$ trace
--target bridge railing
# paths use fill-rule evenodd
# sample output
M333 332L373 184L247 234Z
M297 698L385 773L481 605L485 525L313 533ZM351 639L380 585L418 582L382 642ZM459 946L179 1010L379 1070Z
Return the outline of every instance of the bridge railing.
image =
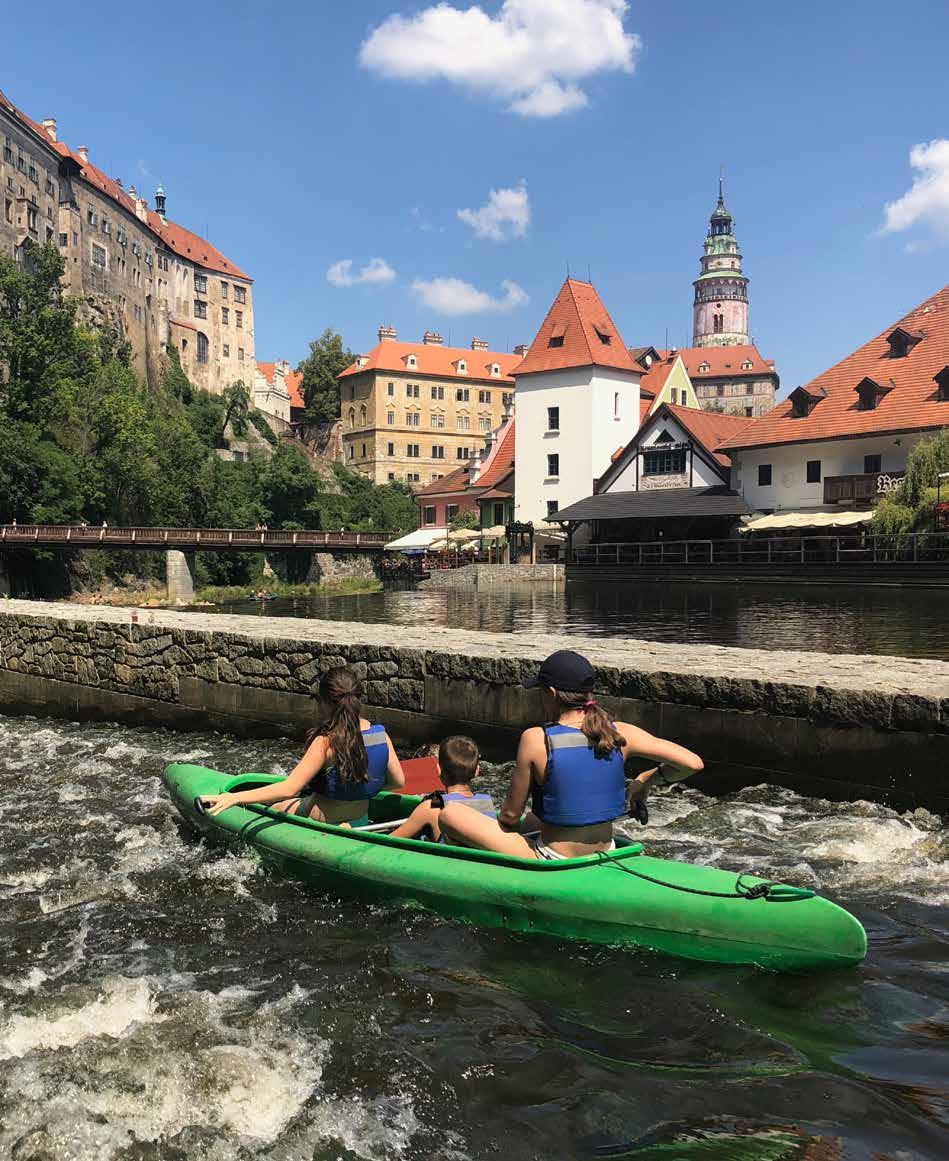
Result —
M745 538L635 542L611 542L574 546L571 563L582 565L665 566L725 566L866 565L897 563L949 564L949 532L935 531L922 533L829 535L789 537Z
M221 528L184 528L145 526L108 526L37 524L0 525L0 543L22 545L90 547L96 545L112 547L194 548L211 551L236 547L259 548L382 547L398 534L384 531L360 532L304 529L300 530Z

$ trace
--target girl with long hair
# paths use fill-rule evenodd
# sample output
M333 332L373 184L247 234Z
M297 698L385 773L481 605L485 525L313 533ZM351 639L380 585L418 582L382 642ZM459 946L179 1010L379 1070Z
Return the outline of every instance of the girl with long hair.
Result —
M523 683L529 688L539 688L548 725L528 729L522 734L511 785L496 822L450 801L441 812L440 827L448 841L501 853L546 860L566 859L614 849L613 821L642 806L649 784L657 779L667 782L678 781L704 769L701 757L675 743L660 739L631 724L612 721L594 697L595 672L587 659L572 651L561 650L544 660L536 677ZM626 759L635 755L657 763L627 786L624 769ZM519 833L522 816L529 799L539 837L533 842Z
M342 665L327 670L320 679L317 696L322 716L321 724L307 732L307 751L295 768L281 782L242 791L206 797L204 803L209 814L216 815L232 806L251 803L265 805L276 811L300 814L320 821L349 826L365 824L368 801L383 789L402 789L405 775L384 726L370 723L362 714L360 682L353 670Z

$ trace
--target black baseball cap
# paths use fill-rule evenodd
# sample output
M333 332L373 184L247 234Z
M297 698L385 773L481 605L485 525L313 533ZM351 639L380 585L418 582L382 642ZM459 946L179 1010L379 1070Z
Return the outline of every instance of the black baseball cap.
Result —
M558 650L543 661L535 677L525 679L522 685L526 688L548 687L565 692L589 692L594 689L596 681L594 669L588 660L577 652L570 650Z

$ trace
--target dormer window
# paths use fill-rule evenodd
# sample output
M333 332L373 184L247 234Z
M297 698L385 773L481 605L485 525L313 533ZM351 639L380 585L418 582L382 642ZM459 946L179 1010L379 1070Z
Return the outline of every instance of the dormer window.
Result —
M495 363L491 365L491 370L490 372L492 376L496 376L500 375L500 368L499 364Z
M703 361L698 367L699 373L708 373L710 369L710 365L706 362Z
M876 409L880 401L892 388L892 384L880 384L868 376L864 378L856 385L855 390L858 396L858 409L867 411Z
M887 337L889 348L889 358L905 358L915 345L924 337L922 332L906 330L902 327L896 327Z
M791 418L802 418L807 417L819 401L826 397L826 391L822 388L809 392L805 387L800 386L788 396L792 406Z
M414 354L408 354L406 361L408 367L414 369L417 367L417 356Z
M941 401L949 401L949 365L947 365L933 377L938 387L938 399Z
M742 362L741 367L742 370L751 370L753 365L751 361L746 359Z
M467 362L463 359L459 359L456 365L456 369L459 374L467 374Z
M564 344L565 333L566 327L561 324L553 327L548 340L548 348L562 348Z
M608 346L610 345L612 337L606 329L604 324L598 325L594 324L594 330L597 337L602 344Z

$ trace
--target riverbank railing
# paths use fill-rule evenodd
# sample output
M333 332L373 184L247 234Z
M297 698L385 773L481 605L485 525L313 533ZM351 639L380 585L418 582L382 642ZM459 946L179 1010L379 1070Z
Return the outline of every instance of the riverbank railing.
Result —
M285 530L222 528L185 528L134 526L28 524L0 525L0 545L21 547L131 549L202 551L308 549L338 549L379 551L398 534L384 531L363 532L310 530Z
M574 547L570 563L578 565L669 566L754 566L930 564L949 564L949 531L919 533L862 535L824 535L785 537L712 539L598 543Z

